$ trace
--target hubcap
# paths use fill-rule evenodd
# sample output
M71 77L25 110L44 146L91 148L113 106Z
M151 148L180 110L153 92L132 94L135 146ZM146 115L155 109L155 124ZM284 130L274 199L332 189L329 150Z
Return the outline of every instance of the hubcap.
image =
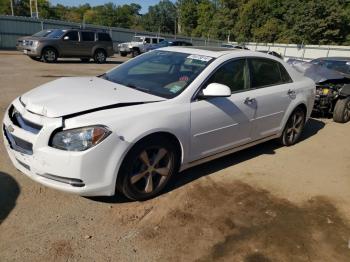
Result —
M297 112L293 114L293 115L291 118L286 131L286 137L289 143L294 143L296 139L297 139L302 130L303 125L304 117L302 113Z
M345 107L344 115L344 119L347 120L349 120L350 118L350 100Z
M105 57L104 53L100 52L98 53L97 54L97 59L99 62L103 62L105 58Z
M172 163L172 159L171 155L167 150L163 148L158 147L156 148L152 148L142 151L136 160L133 166L133 172L130 178L130 182L132 187L139 192L144 193L150 193L154 191L161 186L169 175Z
M51 50L49 50L45 52L45 56L46 60L50 61L54 61L56 56L55 52Z

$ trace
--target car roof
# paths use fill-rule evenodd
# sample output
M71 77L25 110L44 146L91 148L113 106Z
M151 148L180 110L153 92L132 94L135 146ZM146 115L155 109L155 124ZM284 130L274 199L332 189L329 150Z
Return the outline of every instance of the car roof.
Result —
M165 47L158 50L160 50L176 52L179 52L191 54L208 56L216 58L226 54L230 54L238 52L247 52L251 53L254 51L250 51L242 49L230 49L222 47L199 46L191 46L181 47L174 46L170 47Z

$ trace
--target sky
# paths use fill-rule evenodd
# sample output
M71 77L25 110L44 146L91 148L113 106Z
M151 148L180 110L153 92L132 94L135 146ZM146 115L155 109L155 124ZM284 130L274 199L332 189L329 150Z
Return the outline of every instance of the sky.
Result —
M116 4L117 5L121 5L125 4L136 3L142 6L142 11L140 12L144 13L148 11L148 7L151 5L155 5L155 4L159 3L159 0L109 0L51 0L50 2L53 4L60 4L68 6L79 6L77 5L88 3L93 6L96 5L101 5L105 3L112 2Z

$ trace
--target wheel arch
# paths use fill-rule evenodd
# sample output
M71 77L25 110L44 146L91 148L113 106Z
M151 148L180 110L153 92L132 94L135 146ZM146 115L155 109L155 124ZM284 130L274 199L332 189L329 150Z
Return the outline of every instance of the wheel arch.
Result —
M43 55L43 52L46 50L50 48L54 50L55 50L55 51L57 54L57 59L60 55L60 53L58 49L58 48L52 45L48 45L44 47L43 47L41 51L41 55Z
M144 134L143 136L136 138L134 143L132 143L132 146L130 146L125 155L123 160L123 162L126 156L135 145L147 139L155 139L160 136L165 137L175 144L177 151L177 152L179 155L180 163L184 162L183 161L184 155L184 149L183 144L179 138L174 134L171 132L167 130L157 130Z
M288 120L292 114L297 108L300 108L304 111L305 115L305 123L307 120L309 111L308 113L308 111L306 103L302 101L299 102L289 108L292 108L288 111L287 112L284 117L282 123L280 130L280 133L281 135L286 125Z
M157 137L161 136L165 137L169 139L173 142L177 149L177 153L179 154L179 159L180 159L178 168L180 168L183 162L184 154L184 150L183 145L180 139L175 135L171 132L164 130L156 130L158 131L154 131L147 133L140 137L137 137L135 140L126 151L123 155L121 161L118 163L120 163L115 172L115 192L120 191L120 188L118 188L119 183L118 182L123 177L119 175L119 173L126 158L132 149L139 143L147 139L154 139Z

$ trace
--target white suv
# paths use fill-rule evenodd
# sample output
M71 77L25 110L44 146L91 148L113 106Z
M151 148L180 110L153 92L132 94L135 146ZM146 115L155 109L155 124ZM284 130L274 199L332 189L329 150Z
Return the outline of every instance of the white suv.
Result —
M149 47L155 44L157 44L165 40L161 37L143 36L134 36L130 42L123 43L118 45L119 50L119 54L124 57L131 53L133 57L134 57L142 53L149 51Z
M3 124L5 146L14 165L33 180L53 188L86 196L99 195L114 195L117 189L131 199L142 200L159 194L176 172L230 153L276 138L284 145L290 146L297 142L313 108L315 93L315 85L312 80L302 76L278 58L261 53L243 50L183 48L168 47L149 52L127 62L98 77L85 77L63 78L47 83L15 99L6 112Z

